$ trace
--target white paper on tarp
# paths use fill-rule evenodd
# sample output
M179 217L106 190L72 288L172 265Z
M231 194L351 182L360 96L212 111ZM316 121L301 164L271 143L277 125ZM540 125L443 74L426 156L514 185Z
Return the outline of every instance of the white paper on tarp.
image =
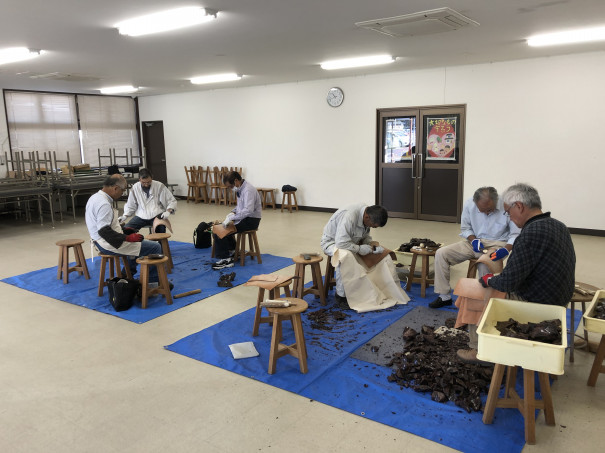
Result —
M235 360L236 359L247 358L259 356L259 354L255 347L253 342L244 342L228 345Z
M336 249L331 261L334 266L340 265L340 273L349 307L359 313L389 308L397 304L407 304L409 298L402 288L393 261L388 255L372 268L368 268L357 255L346 250Z

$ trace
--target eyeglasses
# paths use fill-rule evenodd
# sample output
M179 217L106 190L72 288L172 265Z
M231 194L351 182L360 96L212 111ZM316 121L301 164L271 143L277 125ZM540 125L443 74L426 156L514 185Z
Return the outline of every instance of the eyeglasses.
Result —
M514 202L514 203L510 205L508 209L506 209L503 213L505 216L510 217L510 211L517 203L518 202Z

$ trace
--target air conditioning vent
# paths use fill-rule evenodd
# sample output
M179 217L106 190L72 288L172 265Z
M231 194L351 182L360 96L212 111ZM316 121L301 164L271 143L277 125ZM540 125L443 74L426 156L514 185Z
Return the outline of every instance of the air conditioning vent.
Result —
M479 23L447 7L435 9L411 14L354 23L358 27L364 28L394 37L402 37L440 33L455 30L469 26L479 26Z

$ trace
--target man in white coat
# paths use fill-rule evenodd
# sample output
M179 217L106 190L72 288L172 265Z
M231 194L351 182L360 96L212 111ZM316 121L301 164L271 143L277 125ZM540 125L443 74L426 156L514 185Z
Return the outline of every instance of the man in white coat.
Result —
M166 232L166 226L171 229L168 217L176 212L177 201L170 191L163 183L153 180L151 172L145 168L141 168L139 172L139 182L135 183L130 191L127 202L124 207L124 213L119 219L120 223L124 223L127 218L135 214L125 226L137 230L137 231L146 226L153 227L153 232L158 233L162 233Z

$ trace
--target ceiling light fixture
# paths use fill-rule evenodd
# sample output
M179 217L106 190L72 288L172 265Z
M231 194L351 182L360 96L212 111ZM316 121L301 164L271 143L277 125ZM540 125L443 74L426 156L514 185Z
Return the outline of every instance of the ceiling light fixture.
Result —
M589 28L560 32L538 35L528 38L527 42L529 46L533 46L536 47L541 46L558 45L580 43L605 40L605 27L598 27L594 28Z
M219 74L203 76L195 77L190 79L191 84L199 84L216 83L221 82L238 80L242 78L242 76L235 73L226 73L222 74Z
M320 64L321 68L325 70L330 70L348 68L368 66L386 64L394 62L395 58L389 55L377 55L375 56L370 56L347 59L339 60L327 61Z
M41 50L34 50L23 47L16 47L10 48L0 49L0 64L4 64L27 60L34 58L39 56L42 52Z
M136 92L138 89L138 87L128 86L113 86L115 87L111 87L101 88L100 91L103 94L108 94L129 93Z
M124 21L115 25L121 35L138 36L172 30L191 26L206 22L216 18L218 13L216 10L207 9L200 7L184 7L151 14Z

